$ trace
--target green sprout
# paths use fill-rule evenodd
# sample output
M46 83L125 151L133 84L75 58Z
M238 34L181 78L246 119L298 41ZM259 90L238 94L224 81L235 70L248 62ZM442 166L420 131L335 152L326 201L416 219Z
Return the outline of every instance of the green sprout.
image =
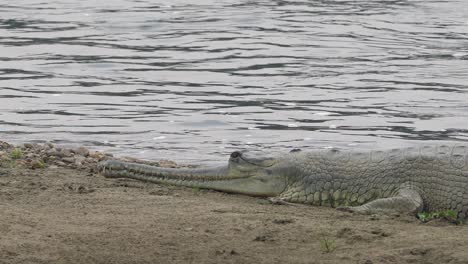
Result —
M19 148L15 148L11 153L11 158L15 160L20 159L23 157L23 153L21 149Z
M420 213L417 215L420 220L421 221L425 223L435 219L443 219L453 223L459 223L459 221L457 221L458 215L458 213L453 210L445 210L447 211L429 212L424 212Z
M320 241L320 246L323 252L325 253L329 253L333 252L336 248L336 241L333 239L326 237L322 237Z

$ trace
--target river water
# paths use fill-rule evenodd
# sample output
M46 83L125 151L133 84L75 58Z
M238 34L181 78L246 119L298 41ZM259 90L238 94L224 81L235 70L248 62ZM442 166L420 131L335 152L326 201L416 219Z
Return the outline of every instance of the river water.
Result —
M468 1L388 0L320 0L294 1L202 0L148 1L144 0L82 1L4 0L0 4L0 139L12 142L51 142L67 145L83 145L96 149L151 159L167 158L182 161L226 160L225 154L238 149L268 149L282 151L293 148L364 148L389 147L427 142L468 141Z

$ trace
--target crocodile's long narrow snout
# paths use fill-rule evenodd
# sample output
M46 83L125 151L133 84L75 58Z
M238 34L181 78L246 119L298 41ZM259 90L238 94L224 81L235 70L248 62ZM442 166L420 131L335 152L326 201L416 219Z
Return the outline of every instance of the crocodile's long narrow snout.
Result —
M216 190L234 193L239 193L257 196L275 196L284 190L284 180L277 176L271 174L267 168L271 167L273 163L268 160L251 160L245 157L239 152L234 152L231 156L228 165L223 166L200 168L164 168L141 164L125 162L114 160L104 161L99 165L99 169L102 175L109 178L131 178L150 182Z
M164 168L141 164L127 162L123 162L115 160L108 160L99 164L99 170L105 177L114 178L127 177L142 180L162 182L165 181L207 181L227 179L228 171L229 171L227 166L223 166L206 168Z

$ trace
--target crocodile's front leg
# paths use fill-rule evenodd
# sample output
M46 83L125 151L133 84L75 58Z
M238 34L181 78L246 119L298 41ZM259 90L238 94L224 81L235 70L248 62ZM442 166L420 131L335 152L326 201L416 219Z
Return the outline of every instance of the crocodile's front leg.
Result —
M387 198L382 198L371 201L365 204L359 206L347 207L339 207L336 209L344 211L360 213L365 214L382 213L387 214L399 213L410 214L415 214L422 211L424 205L423 200L421 196L417 190L410 188L406 187L401 189L400 189L396 196Z

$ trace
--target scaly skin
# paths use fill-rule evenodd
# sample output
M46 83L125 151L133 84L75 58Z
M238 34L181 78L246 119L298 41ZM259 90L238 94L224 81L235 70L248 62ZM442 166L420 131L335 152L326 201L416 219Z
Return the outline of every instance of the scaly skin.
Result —
M334 150L321 150L310 152L294 151L276 156L266 156L248 152L236 152L232 153L227 166L196 169L170 169L117 161L105 161L100 166L102 174L107 177L124 177L152 182L211 189L228 192L267 197L273 197L277 200L287 202L336 207L345 210L363 213L384 212L416 213L423 211L432 211L453 210L457 212L459 219L464 220L468 215L468 146L445 146L426 146L415 148L393 149L388 151L346 152Z

